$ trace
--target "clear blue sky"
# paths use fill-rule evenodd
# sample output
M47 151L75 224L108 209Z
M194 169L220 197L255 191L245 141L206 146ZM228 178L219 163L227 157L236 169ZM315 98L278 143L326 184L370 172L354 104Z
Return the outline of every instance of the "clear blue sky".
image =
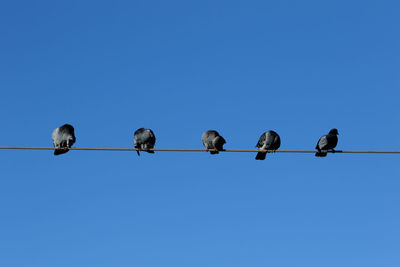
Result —
M216 129L227 139L226 148L253 149L262 132L272 129L280 134L282 141L281 149L313 149L319 137L335 126L340 131L338 149L400 149L399 99L400 35L399 2L391 1L171 1L3 1L0 6L0 97L1 145L26 146L52 146L51 131L67 121L76 127L77 147L133 147L133 131L141 127L153 128L159 148L202 148L200 136L205 130ZM105 152L73 151L55 158L50 151L0 151L1 162L0 195L0 265L9 267L120 266L226 267L263 266L288 267L353 266L400 266L400 196L399 155L329 155L324 160L308 154L268 154L266 161L255 161L253 153L222 153L214 157L204 153L169 153L143 154L140 158L133 152Z

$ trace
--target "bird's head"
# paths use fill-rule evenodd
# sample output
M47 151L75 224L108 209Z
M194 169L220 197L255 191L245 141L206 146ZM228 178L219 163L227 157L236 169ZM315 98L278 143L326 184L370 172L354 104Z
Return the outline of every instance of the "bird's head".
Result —
M329 133L330 134L339 135L338 130L335 128L334 128L330 130Z

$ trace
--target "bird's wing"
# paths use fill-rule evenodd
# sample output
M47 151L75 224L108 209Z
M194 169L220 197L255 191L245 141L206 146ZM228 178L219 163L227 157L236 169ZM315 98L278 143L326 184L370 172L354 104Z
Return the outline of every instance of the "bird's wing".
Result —
M143 141L143 136L144 128L141 128L137 129L134 133L134 146L136 147L140 145Z
M59 145L56 143L58 143L56 139L57 139L58 132L58 128L57 128L53 131L52 135L53 145L55 146Z
M201 137L201 139L204 146L207 142L208 138L208 132L204 132Z
M266 137L266 135L264 132L260 137L258 142L256 146L256 147L260 148L264 145Z
M268 150L269 149L273 146L275 138L275 136L269 132L268 132L266 136L265 137L265 146Z
M328 140L326 135L325 135L323 136L322 136L319 140L317 144L317 147L315 148L319 149L317 148L321 149L325 149L328 144Z

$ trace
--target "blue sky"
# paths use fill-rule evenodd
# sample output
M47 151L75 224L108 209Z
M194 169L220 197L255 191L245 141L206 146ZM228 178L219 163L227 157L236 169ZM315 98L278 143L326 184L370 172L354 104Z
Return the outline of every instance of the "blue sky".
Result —
M338 149L400 149L398 113L400 52L399 3L392 1L75 1L65 3L50 1L9 1L0 4L0 30L1 146L52 146L51 131L66 122L75 126L78 147L133 147L133 131L141 127L154 129L158 148L201 148L201 133L210 129L217 129L227 140L226 148L253 149L262 132L272 129L281 134L281 149L313 149L319 137L335 126L340 132ZM310 154L268 154L266 161L254 161L255 153L224 153L214 156L204 153L169 153L143 154L140 158L133 152L105 152L73 151L55 158L50 151L0 151L2 165L0 183L0 266L209 266L307 266L400 266L400 217L398 210L400 202L399 157L395 155L329 155L321 160Z

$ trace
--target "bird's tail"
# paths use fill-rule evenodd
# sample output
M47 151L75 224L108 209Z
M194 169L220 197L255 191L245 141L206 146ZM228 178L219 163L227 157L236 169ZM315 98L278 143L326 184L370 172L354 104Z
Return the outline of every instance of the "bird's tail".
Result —
M258 160L265 160L266 156L267 153L265 152L258 152L255 159Z
M215 150L210 150L210 154L219 154L219 151Z
M315 154L316 157L326 157L327 156L327 152L325 152L318 150Z
M138 150L136 150L138 156L140 156L140 149L139 151L140 148L141 147L135 144L134 148Z
M68 152L70 150L67 148L65 149L63 148L59 149L55 149L54 151L54 154L55 156L63 154Z
M152 150L150 150L154 148L153 146L148 144L144 144L143 146L142 144L142 149L147 152L153 154L154 154L154 151Z

